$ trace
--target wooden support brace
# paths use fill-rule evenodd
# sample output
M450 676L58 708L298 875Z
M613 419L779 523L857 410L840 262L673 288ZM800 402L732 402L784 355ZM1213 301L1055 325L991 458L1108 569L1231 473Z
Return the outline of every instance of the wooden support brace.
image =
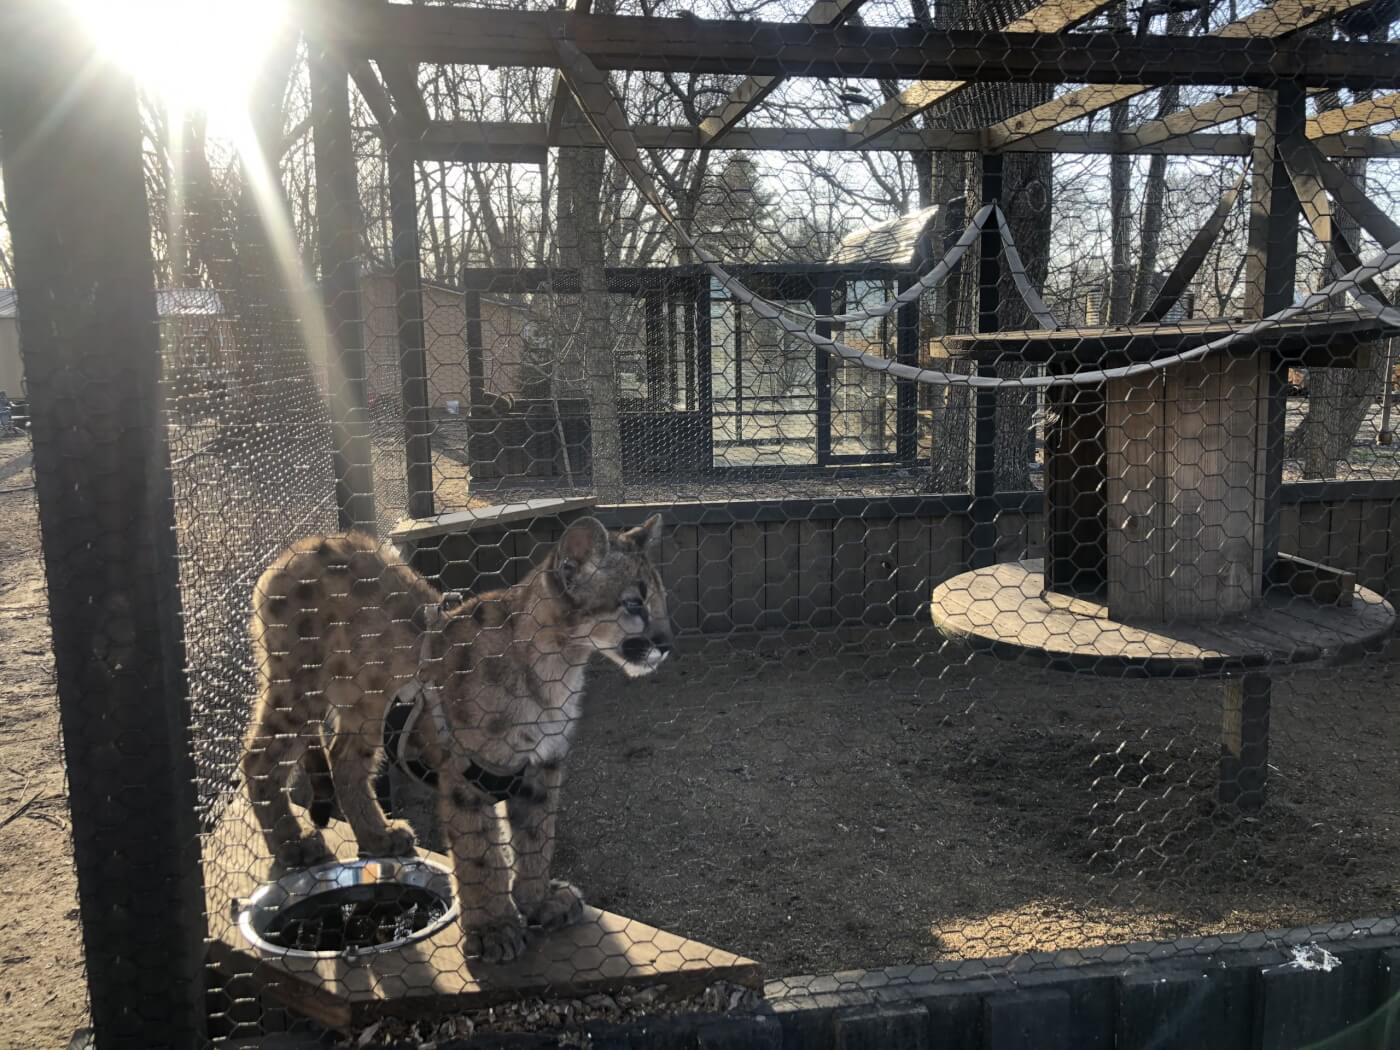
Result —
M1151 89L1144 85L1119 84L1115 85L1091 85L1071 91L1025 112L1012 116L988 129L988 147L1004 150L1011 142L1045 131L1135 97ZM1370 0L1325 0L1319 3L1308 3L1303 0L1279 0L1272 5L1226 25L1209 35L1229 39L1253 39L1285 36L1323 21L1340 16ZM1221 112L1227 112L1235 100L1231 98ZM1162 129L1150 128L1148 134L1160 134ZM1257 91L1252 101L1254 110L1258 105ZM1183 123L1190 124L1190 118L1184 118Z
M932 80L915 83L848 128L860 142L866 142L897 128L966 87L966 81ZM1088 19L1110 5L1112 0L1046 0L1004 27L1007 32L1059 32Z
M1347 211L1355 221L1386 248L1400 242L1400 227L1359 188L1356 183L1327 158L1310 142L1296 135L1282 137L1278 146L1290 170L1303 173L1317 179L1340 207Z
M376 62L397 108L404 135L419 135L429 126L431 119L418 82L418 63L398 58L379 57Z
M381 139L390 136L394 125L394 109L386 89L369 61L363 57L348 62L347 67L361 95L379 127Z
M1161 320L1175 305L1195 277L1211 248L1217 240L1249 179L1249 171L1247 167L1235 185L1219 201L1214 212L1188 245L1166 280L1154 301L1138 320L1138 323L1156 322Z
M725 100L699 123L700 138L706 147L713 147L729 131L776 89L784 78L776 76L751 76L736 86ZM847 20L859 10L866 0L816 0L801 21L814 25L837 25Z

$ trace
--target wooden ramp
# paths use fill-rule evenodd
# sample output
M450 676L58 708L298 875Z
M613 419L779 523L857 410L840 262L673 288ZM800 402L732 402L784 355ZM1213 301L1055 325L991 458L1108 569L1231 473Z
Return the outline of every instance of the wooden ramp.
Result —
M762 981L757 962L656 928L626 917L589 908L580 923L533 943L522 957L509 965L489 966L462 956L455 922L429 938L392 951L329 959L263 957L239 932L236 913L244 900L271 875L271 867L247 801L241 795L233 800L204 845L204 864L210 933L209 960L223 979L250 979L257 990L294 1012L332 1028L349 1029L386 1015L415 1017L472 1010L528 996L578 998L627 986L663 986L683 996L720 980L761 989ZM358 855L347 826L337 821L326 832L327 842L342 860ZM421 850L420 854L450 870L448 858Z

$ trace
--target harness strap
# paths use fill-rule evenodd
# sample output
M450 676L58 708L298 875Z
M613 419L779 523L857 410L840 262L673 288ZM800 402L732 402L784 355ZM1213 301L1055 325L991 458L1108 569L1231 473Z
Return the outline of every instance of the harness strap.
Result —
M419 687L412 701L397 693L391 701L384 718L384 748L391 761L402 771L426 786L437 787L437 771L408 753L409 740L425 708L431 718L440 743L446 749L451 746L452 738L438 690L424 682L420 675ZM474 756L469 756L463 776L466 782L498 803L521 796L526 791L525 776L528 769L528 763L513 771L503 771L487 767ZM429 660L430 641L426 634L420 657L420 667Z

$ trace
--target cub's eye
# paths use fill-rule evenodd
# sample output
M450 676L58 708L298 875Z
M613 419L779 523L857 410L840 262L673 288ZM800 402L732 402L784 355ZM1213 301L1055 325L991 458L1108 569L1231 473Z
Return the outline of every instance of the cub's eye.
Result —
M625 598L622 604L624 610L630 614L639 616L645 614L645 606L641 599L633 597Z

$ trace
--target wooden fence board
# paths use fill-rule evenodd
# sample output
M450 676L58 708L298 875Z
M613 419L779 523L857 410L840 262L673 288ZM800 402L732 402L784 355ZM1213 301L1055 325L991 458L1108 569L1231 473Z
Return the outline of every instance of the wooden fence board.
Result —
M835 614L833 599L833 545L834 523L827 521L802 521L800 525L800 571L799 576L798 625L805 627L828 627L834 622Z

